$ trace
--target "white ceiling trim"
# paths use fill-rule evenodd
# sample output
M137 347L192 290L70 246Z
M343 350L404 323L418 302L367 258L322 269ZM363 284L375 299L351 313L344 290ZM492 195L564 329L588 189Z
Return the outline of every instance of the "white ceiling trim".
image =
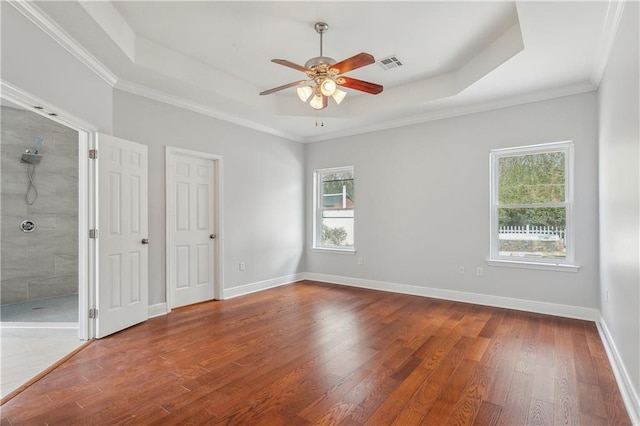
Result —
M256 95L259 89L235 77L172 49L162 46L144 37L136 36L136 64L176 80L184 82L197 87L201 90L211 92L228 99L238 99L246 104L253 105L259 104L266 108L272 101L263 97L258 98Z
M0 79L0 97L8 100L17 105L71 128L75 130L88 131L97 131L96 127L80 119L66 111L22 90L8 82ZM35 109L36 106L43 109ZM57 115L49 115L54 112Z
M615 40L625 4L625 1L618 1L610 0L608 7L606 16L602 31L603 37L600 37L602 41L598 47L597 56L591 78L592 82L597 86L599 85L605 70L613 44Z
M362 134L366 133L386 130L450 118L500 109L510 107L553 99L568 96L591 92L597 90L596 86L590 83L586 83L567 87L539 92L534 94L530 94L502 99L490 102L482 102L474 105L470 105L442 110L386 122L376 126L366 126L359 128L346 130L309 138L305 138L303 142L310 143L317 142Z
M479 103L474 105L455 107L445 110L417 115L379 124L367 125L352 129L308 137L288 133L220 110L212 107L135 83L121 79L103 64L56 23L31 0L6 0L16 9L46 34L74 56L84 65L111 86L120 90L141 96L258 131L298 142L315 142L405 126L491 110L596 90L602 77L617 30L625 1L610 0L606 19L602 29L602 42L598 47L598 55L591 77L591 83L587 83L504 99ZM111 22L111 30L107 31L103 17L102 24L95 18L105 12L98 8L94 9L96 17L85 8L130 59L135 58L140 40L136 41L138 37L128 25L131 32L121 38L115 37L108 31L114 31L118 28L117 18ZM516 44L512 36L515 32L513 27L506 33L511 33L508 41L503 40L502 50L494 50L492 60L503 55L503 61L517 53L512 50ZM430 90L443 90L442 86L426 85L430 87L420 87L423 96ZM478 68L485 68L485 73L491 71L491 64L481 60ZM281 102L273 102L274 106L283 112ZM519 42L522 46L522 38L518 26ZM432 80L442 82L442 75ZM205 64L197 63L202 68L209 67ZM129 46L133 35L134 47ZM360 101L356 97L351 101ZM428 97L433 99L433 93ZM118 13L114 8L113 12Z
M93 1L89 2L83 1L78 2L85 10L109 36L126 56L133 62L135 59L136 45L135 47L136 35L126 21L120 14L110 1Z
M30 0L9 0L7 2L32 22L46 34L74 56L83 64L112 87L117 83L118 77L57 24L46 14Z
M147 87L142 85L123 80L119 80L115 88L129 93L141 96L167 104L183 109L219 119L228 122L244 127L298 142L304 142L300 137L248 120L224 112L183 98L167 94Z

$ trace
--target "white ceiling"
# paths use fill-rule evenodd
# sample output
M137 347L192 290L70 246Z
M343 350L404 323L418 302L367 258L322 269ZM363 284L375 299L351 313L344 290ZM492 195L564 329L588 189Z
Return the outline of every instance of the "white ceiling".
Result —
M376 1L329 2L161 1L63 2L41 1L34 5L81 45L112 80L115 87L171 103L263 131L305 142L310 142L520 103L597 89L607 51L615 31L618 2L599 1L577 2L492 2ZM404 66L385 71L378 63L347 73L352 77L384 85L384 92L375 96L350 90L342 105L331 104L320 113L299 101L293 88L266 96L258 96L261 91L305 78L304 73L269 62L275 57L303 65L310 57L319 56L319 37L312 26L320 20L330 24L324 39L324 55L339 60L367 51L378 60L394 54Z

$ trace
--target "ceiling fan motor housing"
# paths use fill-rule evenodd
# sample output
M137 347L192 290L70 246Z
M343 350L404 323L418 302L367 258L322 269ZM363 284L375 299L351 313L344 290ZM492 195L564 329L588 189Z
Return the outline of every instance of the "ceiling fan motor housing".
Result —
M312 70L314 69L318 72L328 72L330 67L338 62L334 59L329 57L319 56L309 59L305 64L305 68Z

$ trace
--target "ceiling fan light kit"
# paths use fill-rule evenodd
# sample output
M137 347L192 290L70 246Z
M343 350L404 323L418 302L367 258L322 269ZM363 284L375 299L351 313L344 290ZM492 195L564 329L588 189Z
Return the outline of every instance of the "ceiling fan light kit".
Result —
M329 28L328 24L319 21L314 27L316 31L320 36L320 56L309 59L303 66L281 59L273 59L272 62L304 72L308 79L294 82L261 92L260 95L266 95L292 87L299 86L296 90L298 96L302 102L308 102L311 107L317 110L327 108L329 96L339 105L346 96L347 92L340 90L338 86L344 87L372 94L377 94L383 92L383 86L377 84L342 76L346 72L375 63L374 57L367 53L363 52L339 62L332 58L323 56L323 35Z

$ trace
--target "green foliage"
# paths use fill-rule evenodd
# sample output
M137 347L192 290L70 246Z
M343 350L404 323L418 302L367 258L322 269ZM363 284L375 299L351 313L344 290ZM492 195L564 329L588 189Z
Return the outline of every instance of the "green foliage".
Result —
M528 204L558 202L564 202L565 194L564 190L565 180L565 161L563 152L552 152L499 158L498 164L499 180L499 204Z
M331 228L323 224L322 227L322 238L323 244L328 244L338 246L342 246L346 245L347 232L344 228L340 227Z
M549 203L563 203L565 199L565 152L551 152L522 155L509 157L502 157L498 159L499 187L499 204L525 204L532 205L531 208L499 208L499 226L548 226L564 228L566 213L563 207L535 207L536 204Z
M354 183L353 174L350 172L338 173L326 174L322 176L322 180L323 194L342 194L343 190L343 185L346 189L347 197L354 201Z
M564 208L499 208L498 213L499 227L506 226L543 226L563 228L566 226L566 214Z

